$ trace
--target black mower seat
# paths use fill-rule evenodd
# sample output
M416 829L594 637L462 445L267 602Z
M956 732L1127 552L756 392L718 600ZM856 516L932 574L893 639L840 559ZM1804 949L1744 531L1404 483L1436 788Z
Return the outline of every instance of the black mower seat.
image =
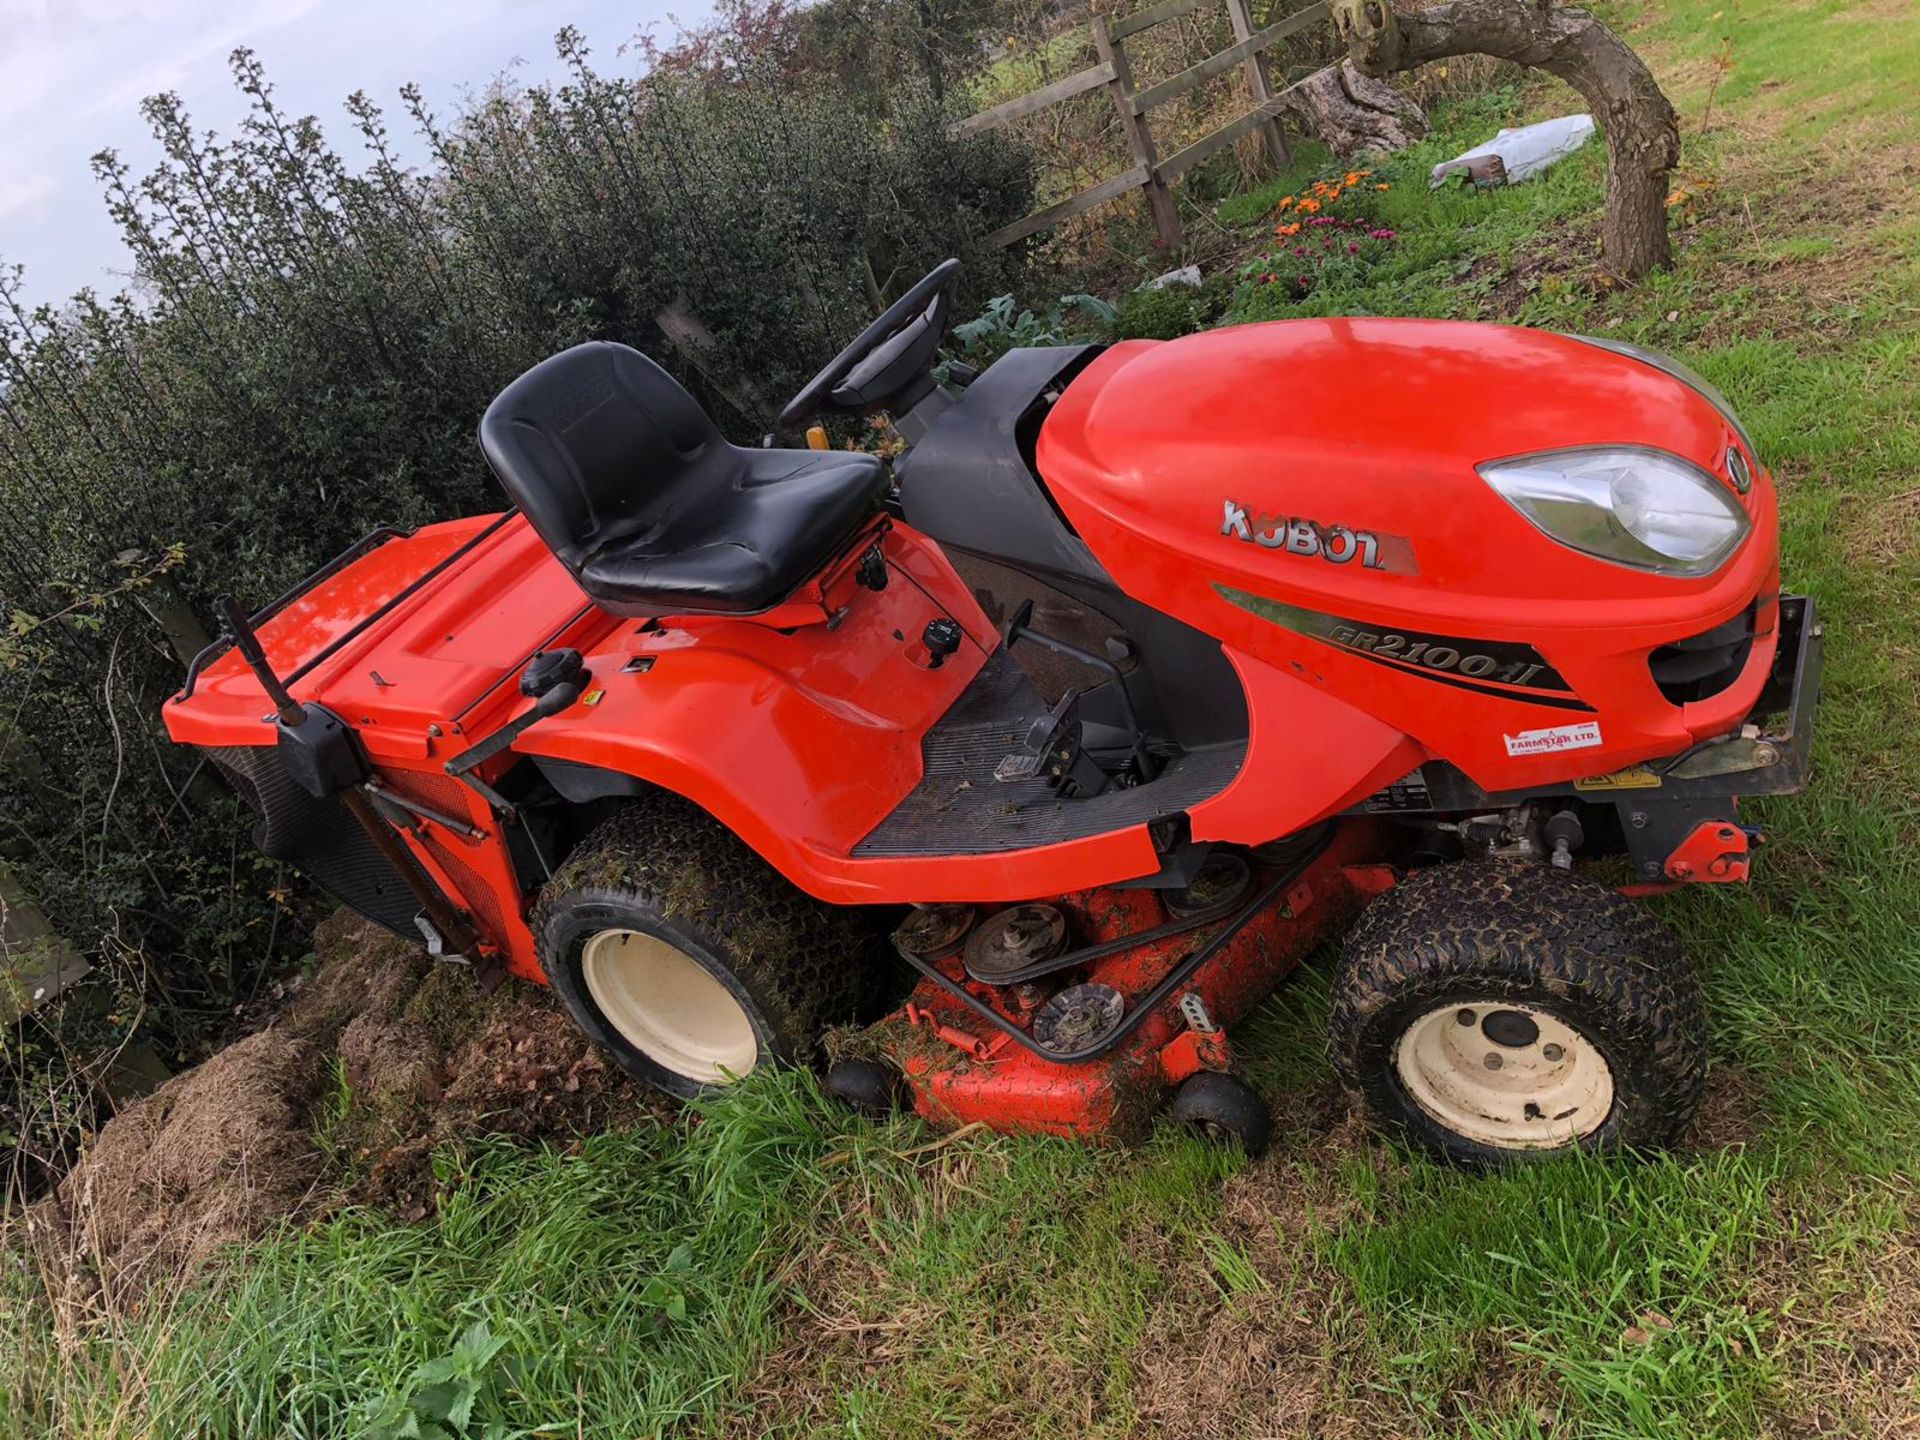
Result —
M869 455L834 451L749 449L729 444L685 389L649 358L624 345L593 341L549 357L515 380L490 404L479 429L486 459L515 503L592 600L611 613L631 617L699 613L751 614L777 605L820 568L875 507L888 482L883 464Z

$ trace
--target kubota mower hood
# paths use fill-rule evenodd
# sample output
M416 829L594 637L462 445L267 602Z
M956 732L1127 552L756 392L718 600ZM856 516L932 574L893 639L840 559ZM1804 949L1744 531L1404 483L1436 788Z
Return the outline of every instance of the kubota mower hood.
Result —
M1585 447L1636 446L1668 452L1726 480L1732 426L1706 397L1650 364L1567 335L1459 322L1333 318L1234 327L1171 341L1115 345L1072 384L1042 430L1038 464L1053 494L1098 553L1106 525L1154 535L1191 556L1197 537L1220 533L1229 499L1254 520L1296 517L1373 533L1383 545L1381 567L1334 565L1312 576L1315 590L1364 590L1380 569L1396 574L1395 598L1429 604L1465 594L1538 602L1587 602L1596 584L1611 594L1681 597L1689 620L1700 614L1700 594L1725 576L1688 581L1626 570L1548 540L1475 471L1482 462ZM1762 483L1740 501L1758 531L1772 523L1772 488Z
M1736 723L1757 692L1771 651L1778 578L1775 490L1730 417L1705 392L1652 362L1568 335L1455 322L1334 318L1276 322L1111 347L1073 381L1040 430L1036 464L1060 510L1124 591L1320 685L1489 778L1515 755L1512 717L1436 706L1437 688L1540 707L1529 729L1580 723L1598 769L1620 756L1670 752ZM1723 551L1692 567L1637 567L1592 553L1619 538L1575 533L1550 512L1544 525L1482 473L1493 462L1568 454L1643 455L1717 513L1728 537ZM1746 613L1754 618L1752 663L1721 695L1684 708L1663 699L1647 669L1649 648L1695 635ZM1390 658L1375 638L1418 644L1407 686L1376 662L1356 669L1335 651L1363 649L1370 663ZM1512 680L1514 676L1553 676L1554 691Z

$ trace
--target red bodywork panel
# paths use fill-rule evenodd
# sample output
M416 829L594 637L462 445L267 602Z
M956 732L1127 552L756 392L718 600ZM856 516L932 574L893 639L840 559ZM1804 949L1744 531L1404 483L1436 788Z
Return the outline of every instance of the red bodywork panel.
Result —
M1773 485L1755 462L1750 537L1716 575L1696 581L1643 574L1583 556L1543 536L1474 474L1477 461L1592 442L1658 445L1723 476L1732 433L1710 403L1648 365L1562 337L1495 327L1407 321L1303 320L1114 346L1074 379L1040 431L1037 464L1061 510L1124 592L1220 640L1245 689L1252 733L1236 779L1188 811L1195 839L1255 843L1294 833L1399 779L1431 756L1452 761L1487 790L1519 789L1620 768L1731 729L1755 702L1777 643L1777 540ZM442 767L527 707L515 681L537 649L578 647L595 677L581 702L533 727L478 775L490 783L526 754L597 767L675 790L701 805L803 890L835 903L1002 902L1078 891L1152 874L1160 860L1144 823L1036 849L975 855L859 856L854 849L922 778L921 739L959 697L999 641L979 606L933 540L878 519L777 612L746 618L615 619L593 606L524 521L512 519L293 682L296 697L326 706L355 728L389 788L484 831L477 839L428 821L408 841L519 974L538 977L523 891L487 804ZM390 540L316 584L260 628L269 659L284 676L343 636L492 522L453 521ZM1430 670L1301 633L1223 596L1221 585L1268 605L1350 618L1375 641L1393 629L1537 648L1577 710L1496 678L1472 689L1436 681ZM265 696L235 654L223 654L164 714L175 740L214 747L274 744ZM1759 632L1742 679L1706 703L1671 705L1646 669L1652 647L1706 630L1759 602ZM1380 563L1336 563L1285 544L1292 519L1373 536ZM1512 754L1506 738L1576 723L1596 727L1586 749ZM941 615L958 621L966 643L937 668L919 637ZM878 539L891 581L877 592L856 583L859 556ZM1237 535L1222 506L1243 508L1249 536Z
M854 847L921 778L920 740L977 673L998 637L936 546L908 528L881 522L779 612L746 619L617 620L597 610L523 521L515 520L290 686L299 700L324 705L357 728L385 786L487 833L477 841L430 822L408 838L431 873L465 904L517 974L541 975L524 917L528 905L486 802L443 770L445 763L528 707L515 682L527 658L545 646L578 647L595 677L581 703L527 731L508 754L480 769L492 781L522 755L539 755L638 776L698 802L802 889L836 903L1015 899L1054 879L1077 887L1152 872L1160 862L1143 825L1037 850L961 857L853 857ZM284 676L492 522L486 517L434 526L384 544L300 597L259 629L269 660ZM213 747L271 745L275 734L261 688L234 652L210 664L190 699L170 702L164 714L175 741ZM945 614L961 623L967 642L937 669L920 638L929 620ZM856 561L872 537L882 538L892 580L878 593L855 584Z

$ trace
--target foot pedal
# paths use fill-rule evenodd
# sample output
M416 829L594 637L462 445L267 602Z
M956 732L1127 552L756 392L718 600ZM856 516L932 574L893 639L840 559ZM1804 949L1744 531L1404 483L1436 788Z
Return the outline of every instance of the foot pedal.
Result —
M1069 692L1046 714L1032 721L1022 749L1007 754L994 769L994 780L1002 784L1042 777L1061 798L1075 798L1100 794L1112 786L1112 780L1083 749L1078 692Z
M992 778L1000 784L1029 779L1037 774L1045 757L1044 753L1029 751L1016 751L1006 755L995 768Z

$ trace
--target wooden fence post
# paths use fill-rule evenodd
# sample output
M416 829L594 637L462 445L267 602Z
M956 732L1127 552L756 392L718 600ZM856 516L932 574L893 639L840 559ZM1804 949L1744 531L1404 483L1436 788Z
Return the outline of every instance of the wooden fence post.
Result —
M722 380L725 369L718 340L693 310L687 297L681 294L668 303L655 317L656 323L669 342L686 358L708 383L744 417L757 423L765 422L776 413L776 408L754 381L741 377Z
M54 927L5 864L0 861L0 1024L9 1024L54 999L89 974L92 967Z
M1248 0L1226 0L1238 40L1235 44L1145 89L1136 89L1123 43L1128 36L1192 13L1210 0L1159 0L1118 19L1105 14L1090 16L1090 29L1101 62L1028 93L950 124L948 134L957 137L990 131L1104 85L1117 111L1134 164L1126 170L1004 226L984 238L990 248L1006 246L1137 190L1145 188L1160 247L1181 245L1182 230L1170 183L1243 136L1262 130L1277 167L1292 161L1281 113L1308 81L1274 92L1266 69L1268 49L1279 41L1329 19L1329 0L1320 0L1254 31ZM1242 114L1162 159L1157 153L1148 118L1152 112L1237 68L1243 69L1254 103Z
M1103 13L1092 17L1092 32L1097 54L1112 70L1114 77L1106 84L1136 162L1148 172L1143 183L1160 246L1173 249L1183 243L1183 233L1172 193L1158 172L1158 159L1145 115L1135 111L1130 67L1122 45L1111 37L1109 17Z
M1264 105L1272 99L1272 90L1268 74L1266 53L1262 51L1245 61L1243 69L1251 96L1256 105ZM1292 161L1291 151L1281 119L1273 117L1262 126L1271 159L1276 169L1285 167ZM1254 32L1248 0L1225 0L1236 42L1245 42Z

